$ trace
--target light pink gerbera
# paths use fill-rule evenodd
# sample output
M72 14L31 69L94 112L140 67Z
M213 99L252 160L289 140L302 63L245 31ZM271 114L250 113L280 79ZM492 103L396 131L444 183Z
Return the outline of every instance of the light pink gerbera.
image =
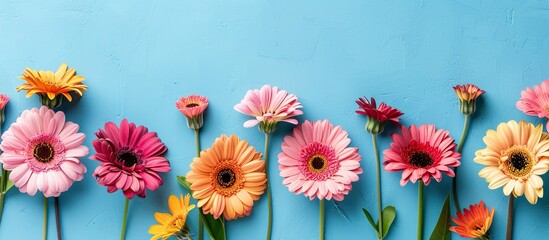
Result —
M448 131L440 130L436 130L434 125L422 125L418 127L413 125L408 128L403 126L401 134L392 134L393 142L390 148L384 151L385 159L384 163L386 171L394 172L399 171L403 171L400 183L402 187L410 180L413 184L418 180L422 180L427 187L432 177L439 183L442 178L442 172L451 177L455 176L451 167L455 167L460 165L461 154L455 151L456 144L450 136Z
M359 180L358 175L363 172L360 163L361 157L358 153L358 149L353 147L348 147L350 140L346 131L339 126L335 127L327 120L313 122L305 121L303 124L294 128L292 136L286 136L281 146L283 150L278 156L280 174L283 178L283 184L287 186L291 192L298 194L302 193L311 200L316 197L321 200L325 199L329 200L333 198L338 201L342 201L345 195L349 193L352 188L351 183Z
M82 144L85 139L85 135L78 132L79 126L71 122L65 122L65 116L63 112L56 112L43 106L39 109L35 108L24 111L21 115L2 136L2 141L0 148L3 152L0 156L0 160L3 164L4 169L11 171L9 178L21 192L34 196L37 191L41 191L45 197L57 197L70 188L74 181L82 181L86 168L79 159L89 154L89 149Z
M93 141L93 145L97 153L90 158L101 162L101 165L95 169L94 174L100 185L106 186L109 193L114 192L120 188L129 200L136 194L140 197L146 197L146 189L155 190L164 182L158 172L167 172L171 170L169 161L161 155L167 151L167 149L157 136L156 132L149 132L147 128L143 126L138 126L123 119L119 127L112 122L105 123L105 130L101 129L96 133L97 139Z
M549 79L542 82L541 85L535 85L533 89L529 87L522 91L520 100L516 103L516 107L520 110L529 115L536 116L540 118L545 118L549 117ZM549 119L546 125L546 127L549 132Z
M268 85L264 85L261 89L249 90L239 104L235 105L234 109L239 112L256 118L254 119L246 121L243 125L247 128L260 124L260 129L266 133L270 133L274 131L278 122L287 122L295 125L299 122L293 118L304 113L298 109L303 107L294 94L289 94L283 90L279 91L278 87L272 87Z

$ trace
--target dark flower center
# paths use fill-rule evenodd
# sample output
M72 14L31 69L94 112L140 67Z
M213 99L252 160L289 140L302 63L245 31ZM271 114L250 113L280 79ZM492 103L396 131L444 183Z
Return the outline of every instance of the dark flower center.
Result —
M54 159L54 150L51 144L44 142L36 145L33 151L33 156L40 162L47 163Z
M121 150L120 150L116 157L118 161L123 163L125 167L129 167L128 168L133 166L136 164L140 164L141 162L140 158L131 150L127 149L123 149Z
M318 170L322 170L324 168L325 164L325 160L318 156L315 156L311 161L311 165L313 169Z
M433 160L429 154L424 152L415 152L411 154L410 160L410 164L416 167L420 168L424 168L433 164L434 161Z
M530 162L527 155L523 152L513 152L509 157L508 162L509 160L509 167L516 171L520 171L524 169L529 166Z
M220 186L224 188L228 188L234 185L234 184L236 180L236 176L234 172L230 169L223 169L217 173L217 181Z
M199 104L193 103L189 103L191 104L188 104L184 107L188 108L191 108L199 106Z

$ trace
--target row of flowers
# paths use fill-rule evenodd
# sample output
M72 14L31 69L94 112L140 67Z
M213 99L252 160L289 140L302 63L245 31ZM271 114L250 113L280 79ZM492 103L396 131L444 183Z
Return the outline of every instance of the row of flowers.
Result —
M154 213L158 223L149 228L152 239L166 239L173 236L179 239L190 239L191 232L185 220L192 209L198 209L198 239L203 240L205 230L212 239L225 240L225 220L232 220L250 215L255 202L265 193L268 203L268 224L266 228L266 239L271 239L273 210L269 179L270 138L280 121L296 125L291 134L284 137L278 157L279 174L290 191L319 201L319 238L324 239L324 210L325 200L343 201L363 172L360 162L361 158L356 147L349 147L351 140L342 126L335 126L327 120L298 122L295 117L303 114L302 107L296 95L265 84L261 89L250 90L233 109L253 118L243 123L246 128L257 126L266 138L263 154L235 135L221 135L208 149L200 150L200 130L204 124L204 113L209 103L206 97L193 95L179 99L176 103L177 109L186 116L188 127L194 131L196 143L196 156L190 164L190 171L184 176L178 176L178 181L191 194L168 197L169 213ZM440 182L444 174L453 178L453 187L442 206L439 220L430 238L447 239L451 230L466 238L490 239L489 229L496 210L489 210L482 201L465 209L460 208L456 177L472 114L476 112L476 99L486 92L471 84L453 87L460 101L460 110L464 116L464 125L460 143L456 144L447 130L437 129L433 124L401 126L399 119L404 113L382 102L378 105L374 98L359 98L356 102L359 108L356 113L367 116L365 130L371 135L376 165L377 187L377 222L368 209L362 209L378 239L386 238L397 213L395 206L383 207L381 192L381 169L391 172L402 172L400 184L404 186L410 182L418 185L418 240L423 239L423 201L424 187L431 183L431 179ZM87 169L80 159L89 154L89 148L83 145L86 136L79 132L78 124L66 121L64 112L53 110L61 105L64 99L71 101L76 94L82 96L87 87L83 84L84 78L63 63L57 72L25 69L21 78L24 82L17 90L25 90L27 98L37 93L43 106L24 111L2 136L0 161L3 165L0 181L0 218L6 193L14 186L21 192L34 196L39 190L44 196L46 226L48 198L53 198L56 209L60 208L58 198L76 181L82 180ZM505 195L509 196L507 239L512 239L513 199L523 195L534 205L543 195L543 181L540 176L549 170L549 134L543 132L543 128L524 121L517 122L512 120L498 125L496 129L487 131L484 140L486 148L476 151L474 161L485 166L478 174L489 183L489 189L502 188ZM89 158L101 162L93 174L99 184L107 187L109 193L121 190L125 196L125 204L121 235L124 240L129 200L136 196L144 198L148 190L156 191L163 182L162 174L171 170L169 161L163 156L167 149L155 132L124 119L119 125L109 121L97 133L93 145L95 153ZM527 114L544 118L548 116L546 97L549 93L549 80L540 85L525 89L516 107ZM393 123L401 131L392 135L392 145L382 153L384 161L380 159L376 138L384 131L387 122ZM4 120L4 109L10 98L0 95L0 127ZM455 207L455 226L449 226L450 201ZM60 219L56 213L57 235L60 240ZM197 200L196 205L190 203L191 196ZM47 236L44 227L43 240Z

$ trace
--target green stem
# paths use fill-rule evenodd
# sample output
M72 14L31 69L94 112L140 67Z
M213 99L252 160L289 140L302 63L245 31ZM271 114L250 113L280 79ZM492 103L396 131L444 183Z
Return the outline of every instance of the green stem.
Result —
M267 180L267 190L268 210L268 226L267 231L266 240L271 240L272 224L272 212L273 214L272 207L272 202L271 189L268 176L269 176L269 170L268 172L269 166L268 162L269 158L269 136L271 136L267 133L265 133L265 148L264 152L265 156L264 155L265 163L265 172Z
M121 238L119 239L123 240L125 239L125 235L127 222L128 209L129 203L129 199L127 198L125 198L125 202L124 211L123 219L121 233Z
M416 183L418 183L418 221L417 238L418 240L422 240L423 238L423 224L424 218L423 213L424 215L423 206L424 184L422 180L420 180Z
M454 205L456 209L456 212L460 212L461 210L458 200L457 189L457 173L458 167L454 167L454 173L455 175L452 181L453 199ZM463 128L460 141L457 150L457 152L461 153L463 148L466 137L467 137L469 124L470 120L470 115L465 115L465 119Z
M374 153L376 160L376 169L377 185L377 189L378 211L378 226L379 238L377 239L383 239L383 227L382 202L381 181L381 171L379 155L377 143L377 135L375 134L371 134L372 136L372 140L374 149Z
M198 210L199 219L198 217L198 240L203 240L203 233L204 228L203 217L200 215L204 215L200 207ZM200 157L200 142L199 129L196 129L194 130L195 134L196 152L196 156L199 157Z
M4 169L2 164L0 164L1 172L2 175L0 177L0 223L3 215L3 210L4 202L6 191L8 175L8 171ZM0 122L0 137L2 134L2 122ZM0 151L0 155L2 153L1 149Z
M59 201L59 197L54 197L55 214L56 222L57 239L60 240L62 239L61 227L60 220L60 216L59 212L60 206Z
M506 234L506 240L510 240L512 239L513 223L513 218L514 208L513 204L514 202L514 198L515 198L513 194L510 194L508 205L507 225Z
M48 198L44 197L44 205L43 212L44 210L43 217L43 235L42 239L45 240L47 239L47 234L48 216Z
M320 214L319 213L320 218L319 225L319 240L324 240L325 224L325 200L321 198L319 206L319 210Z

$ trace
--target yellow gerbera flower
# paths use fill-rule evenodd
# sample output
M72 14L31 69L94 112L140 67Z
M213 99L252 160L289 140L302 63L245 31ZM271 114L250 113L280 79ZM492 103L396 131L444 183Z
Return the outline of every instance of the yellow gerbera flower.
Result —
M153 235L152 240L160 239L164 240L170 238L168 237L174 236L179 239L185 239L189 238L189 231L186 225L186 219L190 211L195 208L195 205L189 205L190 201L190 196L188 193L184 198L181 194L179 199L173 194L169 196L168 204L171 214L165 213L156 212L154 216L156 220L159 224L153 225L149 228L148 232Z
M486 144L486 148L476 151L474 161L487 166L478 173L489 183L489 188L492 189L503 187L504 194L508 196L513 192L514 197L525 195L528 201L532 204L536 204L538 199L543 197L543 179L539 176L546 173L549 169L549 135L542 132L542 124L535 126L524 121L511 121L499 124L496 130L488 130L483 140Z
M35 94L40 96L42 101L51 101L58 100L54 103L60 106L61 100L61 95L65 96L70 103L72 99L70 92L74 91L81 96L83 95L83 91L87 89L86 85L82 84L84 77L77 75L75 69L67 67L67 64L62 64L56 72L42 70L38 71L27 68L25 70L20 78L27 82L17 87L17 91L25 90L27 91L26 96L28 98Z

